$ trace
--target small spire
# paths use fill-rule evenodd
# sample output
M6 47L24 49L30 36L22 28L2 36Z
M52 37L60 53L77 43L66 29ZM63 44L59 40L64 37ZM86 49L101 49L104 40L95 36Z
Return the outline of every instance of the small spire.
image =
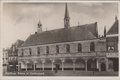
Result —
M39 19L38 26L38 27L42 26L41 21Z
M70 26L70 20L69 13L67 5L67 4L66 2L65 13L64 22L64 26L67 30Z
M104 28L104 37L106 37L106 25Z
M65 18L70 18L69 15L68 6L67 8L67 4L66 2L65 14Z
M42 25L40 20L39 19L38 26L37 33L41 33L42 31Z

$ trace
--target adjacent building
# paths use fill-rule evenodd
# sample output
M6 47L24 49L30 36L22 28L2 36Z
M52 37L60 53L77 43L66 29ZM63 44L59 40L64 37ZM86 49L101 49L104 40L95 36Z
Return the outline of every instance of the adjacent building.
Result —
M8 61L8 57L9 49L3 49L3 73L7 72Z
M11 71L18 71L18 48L22 45L24 41L20 40L17 40L10 48L8 54L8 64L7 68L9 68L6 70Z
M107 52L108 63L109 67L108 66L109 71L118 71L119 65L119 58L117 57L119 57L118 53L119 55L118 48L118 39L119 33L118 32L119 28L118 30L119 23L118 25L119 21L116 16L115 18L115 22L114 23L111 27L106 34L106 38Z

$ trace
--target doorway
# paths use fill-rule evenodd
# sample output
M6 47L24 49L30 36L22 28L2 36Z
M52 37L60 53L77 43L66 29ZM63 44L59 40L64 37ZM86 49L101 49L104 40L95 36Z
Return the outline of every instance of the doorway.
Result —
M106 67L105 63L101 63L101 71L106 71Z
M55 73L59 72L57 71L60 70L60 64L55 64Z
M55 64L55 69L59 70L60 68L60 64Z
M96 67L97 67L96 63L96 59L89 59L87 62L87 67L88 71L96 71Z

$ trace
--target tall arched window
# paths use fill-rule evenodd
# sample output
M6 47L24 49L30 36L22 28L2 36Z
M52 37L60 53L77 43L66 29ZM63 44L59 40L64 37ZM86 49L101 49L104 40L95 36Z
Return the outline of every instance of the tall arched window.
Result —
M37 54L40 55L40 47L37 47Z
M78 44L78 52L81 52L82 50L82 46L79 42Z
M66 44L66 52L69 53L70 51L70 45L68 44Z
M91 42L90 45L90 51L93 52L95 51L95 46L94 42Z
M59 47L60 46L56 45L56 53L59 53Z
M31 57L32 52L30 47L29 50L29 54Z
M49 54L49 46L46 46L46 54Z

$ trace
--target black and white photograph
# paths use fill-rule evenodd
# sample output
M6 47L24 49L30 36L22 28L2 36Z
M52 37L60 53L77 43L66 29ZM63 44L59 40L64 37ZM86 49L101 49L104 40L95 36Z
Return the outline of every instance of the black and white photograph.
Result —
M65 1L61 2L2 2L2 15L1 38L1 42L2 54L1 52L2 58L2 75L5 76L21 76L19 77L32 76L59 76L88 77L86 76L99 77L97 76L103 77L107 76L108 77L119 77L119 50L118 46L119 40L119 12L119 3L117 2L70 2Z

